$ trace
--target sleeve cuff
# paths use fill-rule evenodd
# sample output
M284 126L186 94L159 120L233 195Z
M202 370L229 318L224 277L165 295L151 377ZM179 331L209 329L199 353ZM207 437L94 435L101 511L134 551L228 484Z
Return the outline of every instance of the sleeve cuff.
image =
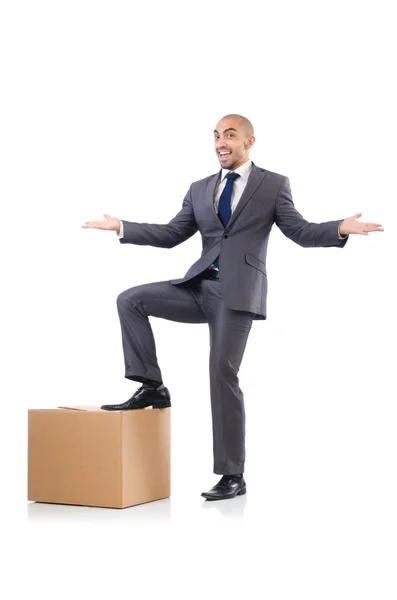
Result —
M124 234L123 221L120 220L120 229L119 233L117 233L118 238L121 239L124 237Z
M344 240L348 238L348 235L341 235L340 232L340 227L343 221L341 221L338 226L338 236L339 240Z

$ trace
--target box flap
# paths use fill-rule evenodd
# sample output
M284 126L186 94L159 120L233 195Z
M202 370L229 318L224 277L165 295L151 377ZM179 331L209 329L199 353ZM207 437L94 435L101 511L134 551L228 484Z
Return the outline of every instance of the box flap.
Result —
M102 409L98 406L59 406L56 408L67 410L87 411L102 411Z

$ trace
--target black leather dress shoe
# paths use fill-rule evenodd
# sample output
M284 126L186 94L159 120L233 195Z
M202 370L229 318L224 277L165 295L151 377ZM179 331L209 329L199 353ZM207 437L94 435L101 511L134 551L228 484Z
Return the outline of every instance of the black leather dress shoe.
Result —
M246 484L243 476L239 477L232 475L224 475L221 479L209 492L205 492L200 495L209 500L220 500L233 498L238 495L242 495L246 493Z
M121 404L111 405L102 405L100 409L111 411L141 409L151 406L154 408L167 408L171 406L169 390L165 387L160 390L144 386L141 386L133 395L129 400Z

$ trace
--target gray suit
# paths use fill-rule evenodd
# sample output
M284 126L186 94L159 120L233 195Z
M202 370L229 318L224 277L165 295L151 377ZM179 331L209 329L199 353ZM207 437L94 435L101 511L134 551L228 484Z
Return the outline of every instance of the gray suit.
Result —
M243 473L245 458L245 426L244 397L239 385L238 373L253 320L266 320L267 277L266 272L266 258L269 235L274 222L286 236L303 247L343 247L347 240L338 237L338 226L342 219L319 224L307 222L294 207L288 178L253 165L247 185L225 229L214 209L214 195L221 172L191 184L179 213L167 224L152 224L123 221L124 236L119 242L168 248L174 247L200 231L203 245L201 256L190 268L183 278L137 286L119 294L118 303L127 378L137 381L148 379L163 381L157 361L154 338L148 317L152 316L188 323L208 323L210 332L210 382L213 431L214 472L220 474ZM219 279L203 279L202 275L219 255Z

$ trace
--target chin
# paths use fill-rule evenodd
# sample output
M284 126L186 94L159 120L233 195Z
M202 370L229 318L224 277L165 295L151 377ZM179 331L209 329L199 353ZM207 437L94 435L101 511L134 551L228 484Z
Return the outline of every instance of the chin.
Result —
M232 170L234 165L234 162L229 161L225 162L218 161L220 162L220 164L221 168L225 169Z

